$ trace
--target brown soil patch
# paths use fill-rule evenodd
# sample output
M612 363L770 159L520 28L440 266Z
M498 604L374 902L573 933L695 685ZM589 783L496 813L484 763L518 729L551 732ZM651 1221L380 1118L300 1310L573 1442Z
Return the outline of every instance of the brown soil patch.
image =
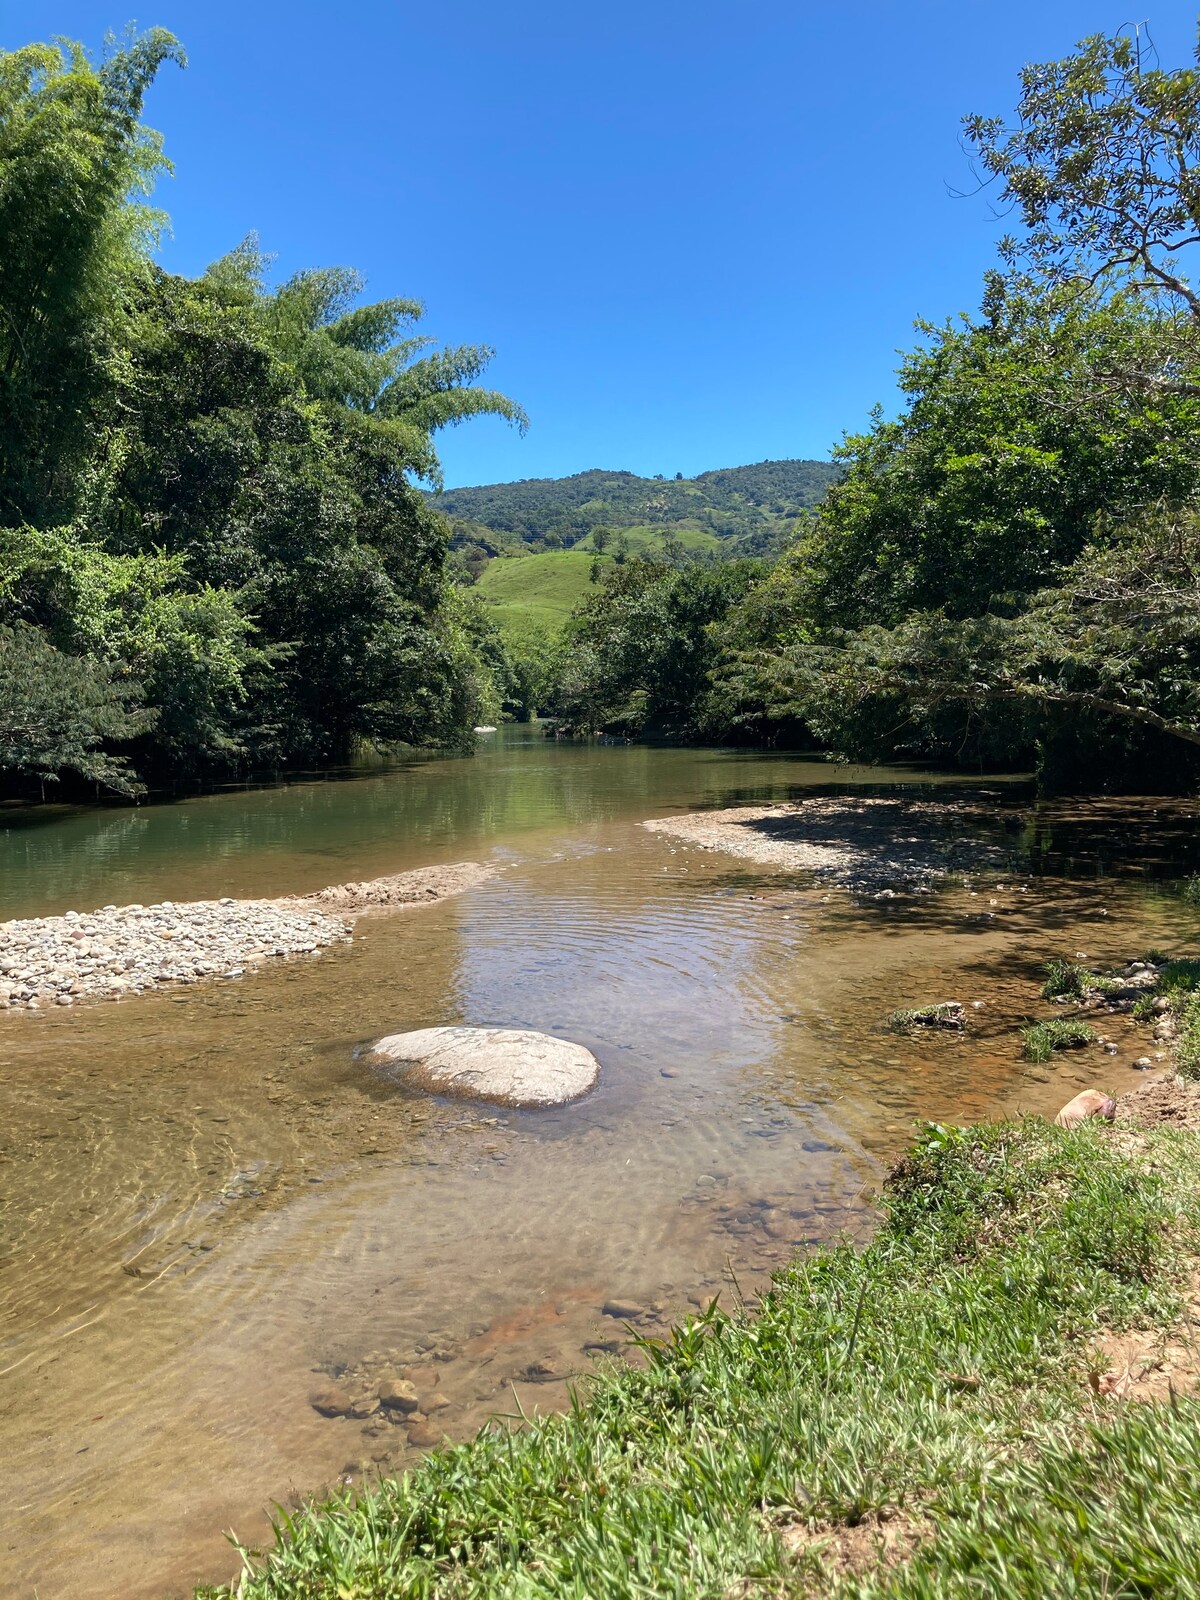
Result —
M962 802L864 796L852 799L817 796L792 804L741 807L648 820L642 826L706 849L717 849L784 870L803 870L853 889L925 886L948 873L1001 866L1006 856L999 842L980 841L980 829L996 822L996 814Z
M567 1312L564 1307L572 1308L580 1304L598 1304L603 1297L603 1290L598 1286L572 1286L558 1294L499 1315L491 1322L483 1333L472 1338L463 1348L468 1356L476 1357L493 1353L506 1346L516 1344L545 1330L558 1327L566 1320Z
M1173 1328L1101 1333L1092 1343L1099 1362L1089 1375L1090 1386L1097 1397L1118 1400L1168 1402L1173 1394L1193 1393L1200 1385L1200 1271L1193 1274L1186 1294L1183 1313ZM1150 1079L1117 1100L1116 1137L1136 1147L1141 1129L1167 1125L1191 1129L1200 1128L1200 1083L1185 1082L1168 1073Z
M1162 1402L1170 1400L1172 1394L1194 1393L1200 1379L1200 1341L1197 1336L1200 1316L1200 1297L1194 1293L1188 1305L1185 1321L1174 1330L1136 1330L1124 1333L1104 1333L1095 1342L1095 1347L1104 1364L1103 1371L1092 1373L1090 1381L1093 1392L1099 1396L1119 1400Z
M334 885L306 896L282 898L278 903L287 908L302 908L343 915L355 915L406 908L433 903L478 886L495 875L499 869L493 865L477 861L422 868L366 881Z
M1119 1098L1117 1105L1117 1124L1133 1128L1145 1128L1168 1124L1190 1129L1200 1129L1200 1084L1177 1079L1171 1072L1150 1079Z
M933 1529L929 1519L887 1508L869 1514L854 1526L822 1524L792 1524L781 1529L781 1539L793 1554L814 1556L820 1563L822 1581L881 1568L893 1568L908 1560Z

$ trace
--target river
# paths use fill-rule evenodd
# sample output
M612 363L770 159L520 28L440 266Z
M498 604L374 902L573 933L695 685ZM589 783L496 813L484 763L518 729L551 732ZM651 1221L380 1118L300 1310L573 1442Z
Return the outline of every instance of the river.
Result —
M517 729L490 738L476 755L129 809L0 813L0 918L122 903L300 892L434 863L486 859L503 867L487 884L433 906L360 920L353 943L241 979L49 1013L0 1015L0 1461L0 1593L54 1600L182 1594L237 1570L223 1532L262 1539L269 1507L334 1481L417 1460L403 1429L379 1418L322 1417L308 1401L315 1388L403 1370L446 1402L435 1419L451 1438L467 1438L491 1416L564 1406L570 1381L626 1332L602 1307L615 1300L642 1307L641 1329L655 1332L714 1296L751 1298L794 1250L870 1226L870 1196L918 1118L968 1120L1055 1109L1084 1083L1130 1086L1132 1044L1116 1058L1075 1053L1034 1071L1020 1061L1015 1022L1038 1011L1039 963L1081 951L1101 967L1156 945L1192 949L1195 914L1159 882L1197 868L1194 805L1154 800L1095 801L1035 809L1023 783L831 766L772 754L569 744ZM674 811L771 801L830 787L875 792L928 787L980 791L1011 816L1012 868L916 901L866 901L646 831L639 822ZM457 1021L541 1028L585 1043L603 1064L599 1090L574 1107L531 1113L412 1098L372 1074L356 1052L381 1033ZM981 1001L967 1036L897 1037L883 1023L894 1008L950 997Z

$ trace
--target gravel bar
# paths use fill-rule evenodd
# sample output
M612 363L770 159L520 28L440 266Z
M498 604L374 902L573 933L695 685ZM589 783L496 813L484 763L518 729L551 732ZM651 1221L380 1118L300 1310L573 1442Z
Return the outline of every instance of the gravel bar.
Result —
M1004 846L983 836L985 826L995 827L996 814L962 802L925 799L820 796L797 802L690 813L645 821L643 827L705 849L723 851L779 870L809 872L817 879L858 892L889 896L899 891L924 891L948 875L1002 867L1008 858Z
M239 977L270 960L308 955L352 940L352 919L361 914L430 904L483 882L496 870L481 863L457 863L360 883L337 885L306 897L272 900L220 900L105 907L87 914L69 910L65 915L0 922L0 1009L38 1011L96 998L116 999L172 985Z

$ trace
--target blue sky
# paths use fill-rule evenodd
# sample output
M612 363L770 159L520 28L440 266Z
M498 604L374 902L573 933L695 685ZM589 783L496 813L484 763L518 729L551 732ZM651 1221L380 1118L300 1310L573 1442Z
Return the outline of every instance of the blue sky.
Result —
M364 0L336 6L301 0L139 0L136 21L170 27L189 50L189 70L164 69L146 108L177 168L158 196L174 220L164 264L192 274L255 228L283 275L304 265L351 264L367 273L370 294L423 298L429 332L448 342L488 342L498 350L489 379L525 404L533 423L525 438L490 418L440 436L448 485L567 473L597 466L673 475L774 457L824 456L843 431L862 426L874 402L894 406L896 351L912 342L912 319L972 309L1000 227L985 198L953 199L972 179L958 136L963 113L1009 111L1023 62L1063 54L1082 35L1129 22L1122 6L1066 0L740 0L609 0L605 5L535 0ZM0 0L0 47L65 33L94 47L129 20L134 0ZM1193 47L1194 8L1175 3L1148 17L1164 65L1180 64Z

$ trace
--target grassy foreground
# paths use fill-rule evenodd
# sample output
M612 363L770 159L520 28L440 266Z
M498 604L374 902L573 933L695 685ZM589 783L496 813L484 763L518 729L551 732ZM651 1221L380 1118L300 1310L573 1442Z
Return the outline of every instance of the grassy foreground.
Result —
M1172 1392L1163 1404L1106 1397L1095 1339L1108 1330L1172 1327L1183 1314L1200 1215L1200 1135L1179 1126L1135 1132L1089 1124L1072 1133L1032 1120L965 1130L928 1127L889 1185L880 1232L864 1252L840 1245L795 1262L755 1316L710 1311L645 1349L647 1365L602 1374L574 1411L510 1433L497 1427L468 1444L431 1455L411 1474L280 1519L273 1548L252 1556L233 1592L243 1597L584 1596L1111 1596L1200 1594L1200 1403Z

